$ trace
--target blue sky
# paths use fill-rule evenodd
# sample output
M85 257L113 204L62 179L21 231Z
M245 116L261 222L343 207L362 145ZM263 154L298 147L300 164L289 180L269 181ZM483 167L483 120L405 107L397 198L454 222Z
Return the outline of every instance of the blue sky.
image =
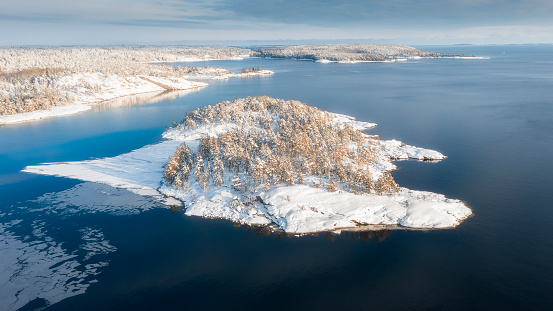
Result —
M0 45L27 44L147 44L174 42L262 40L296 40L300 43L305 40L314 39L319 41L356 39L368 42L382 42L416 44L497 43L553 43L553 1L549 0L392 0L366 1L344 0L339 1L321 0L282 0L264 1L242 0L227 1L219 0L196 1L180 0L23 0L12 1L3 0L0 12Z

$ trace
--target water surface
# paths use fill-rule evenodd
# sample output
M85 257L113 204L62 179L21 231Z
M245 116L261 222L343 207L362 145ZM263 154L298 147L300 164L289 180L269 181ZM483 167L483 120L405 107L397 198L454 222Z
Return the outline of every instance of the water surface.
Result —
M41 279L63 274L56 285L66 289L66 298L45 310L150 309L240 309L258 307L269 309L337 309L414 310L546 309L553 304L553 205L553 165L549 158L553 151L553 45L535 46L438 46L421 48L441 52L490 56L489 60L425 59L396 63L323 64L304 61L249 59L242 61L216 61L185 65L219 66L237 71L244 67L261 67L275 71L275 75L209 82L210 86L177 99L131 105L114 105L75 115L0 127L0 205L1 253L7 255L7 242L29 252L7 268L34 276L26 279L21 274L5 283L20 287L22 302L26 293L45 299L33 299L25 309L38 309L54 296ZM107 186L48 176L40 176L19 172L27 165L115 156L160 141L165 127L197 107L239 97L261 95L298 100L323 109L380 124L369 133L442 152L449 158L436 164L402 160L393 175L401 186L440 193L466 201L475 214L453 230L366 232L289 237L238 226L226 221L186 217L180 211L172 212L156 200ZM44 289L42 294L32 294L31 288ZM0 265L11 262L0 254Z

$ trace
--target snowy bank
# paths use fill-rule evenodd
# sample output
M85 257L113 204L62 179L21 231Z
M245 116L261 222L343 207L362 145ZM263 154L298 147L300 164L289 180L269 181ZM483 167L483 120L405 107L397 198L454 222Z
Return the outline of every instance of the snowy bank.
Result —
M81 112L86 111L91 109L91 106L86 104L69 104L71 105L53 107L47 110L40 110L12 115L6 115L0 116L0 125L10 124L43 119L53 117L75 114Z
M11 115L4 115L0 116L0 125L40 119L57 116L68 115L88 110L94 105L114 99L132 95L170 90L191 90L207 86L207 83L190 81L182 78L164 78L149 76L137 76L125 77L117 75L107 76L100 73L80 73L78 74L72 74L61 78L56 83L63 87L75 89L72 93L67 95L73 99L70 104L62 106L56 106L46 110L39 110L30 112ZM87 91L90 87L98 91L93 92Z

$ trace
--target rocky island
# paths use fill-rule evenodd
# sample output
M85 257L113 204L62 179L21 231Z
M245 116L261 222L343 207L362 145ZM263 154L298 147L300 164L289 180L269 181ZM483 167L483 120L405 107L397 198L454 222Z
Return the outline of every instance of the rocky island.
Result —
M406 189L396 184L390 173L395 167L391 159L440 160L446 158L440 152L408 146L398 141L381 141L378 136L365 134L361 131L373 127L377 124L357 121L353 118L320 110L300 102L264 97L247 97L224 102L193 111L185 116L182 123L166 131L164 138L183 142L165 164L164 184L159 190L184 202L188 215L229 219L240 223L269 225L289 233L305 233L357 228L365 226L399 226L415 228L437 228L454 227L472 213L462 202L433 193Z
M165 141L110 158L72 162L52 163L26 167L24 171L39 174L60 176L106 184L131 191L138 194L156 197L170 205L184 204L185 215L227 219L243 224L264 226L291 234L301 234L325 231L407 228L426 229L455 227L473 213L462 201L431 192L411 190L396 184L390 172L396 168L394 160L409 159L432 161L445 159L444 155L436 151L410 146L396 140L380 140L378 136L361 132L377 125L356 120L348 116L326 112L297 101L262 97L239 98L198 109L186 114L181 122L177 122L163 134Z
M362 62L379 62L405 60L411 58L452 57L470 57L466 55L456 54L443 54L417 49L411 46L390 44L328 44L326 45L314 45L280 46L254 48L254 51L258 53L257 56L268 58L293 59L300 60L309 60L323 62L345 62L349 63Z

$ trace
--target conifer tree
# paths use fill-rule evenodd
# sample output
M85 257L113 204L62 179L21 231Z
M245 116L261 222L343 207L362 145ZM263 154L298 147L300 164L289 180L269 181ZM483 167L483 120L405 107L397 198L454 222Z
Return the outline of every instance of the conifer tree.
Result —
M235 174L232 180L232 188L236 191L242 191L242 183L239 177Z
M337 189L337 185L336 183L332 178L330 182L327 186L327 190L330 192L335 192Z

